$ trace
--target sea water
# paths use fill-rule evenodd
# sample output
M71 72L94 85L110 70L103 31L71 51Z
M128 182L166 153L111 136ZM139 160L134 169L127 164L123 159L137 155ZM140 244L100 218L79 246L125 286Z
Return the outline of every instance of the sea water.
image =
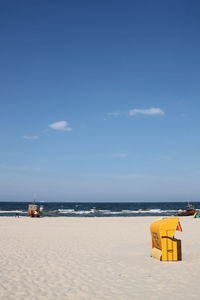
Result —
M46 217L129 217L152 216L176 216L179 209L183 209L187 206L187 202L126 202L83 202L39 202L35 204L43 206L44 210L43 216ZM0 202L0 216L16 216L16 212L21 216L28 216L28 205L32 202ZM191 203L196 209L200 209L200 202Z

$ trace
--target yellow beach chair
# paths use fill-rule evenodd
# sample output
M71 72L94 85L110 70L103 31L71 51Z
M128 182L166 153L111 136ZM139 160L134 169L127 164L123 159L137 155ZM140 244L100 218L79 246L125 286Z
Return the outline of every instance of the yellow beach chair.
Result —
M176 230L181 231L182 231L182 229L180 223L179 218L173 217L169 217L169 218L158 220L152 223L150 227L152 240L152 246L151 257L153 257L161 261L182 261L181 240L174 238L174 234Z

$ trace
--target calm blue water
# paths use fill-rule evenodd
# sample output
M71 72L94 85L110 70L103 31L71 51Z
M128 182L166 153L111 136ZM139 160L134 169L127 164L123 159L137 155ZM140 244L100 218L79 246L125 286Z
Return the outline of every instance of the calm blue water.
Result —
M35 204L42 205L44 208L44 212L43 216L50 217L115 217L120 216L127 217L132 216L136 217L143 216L170 216L177 215L178 209L185 209L187 202L169 202L139 203L133 202L135 203L84 203L54 202L56 203L45 202L43 203L39 202ZM19 211L19 215L23 216L27 216L28 203L29 205L31 202L27 203L23 202L0 202L0 216L15 216L17 211ZM196 209L200 209L200 202L191 203Z

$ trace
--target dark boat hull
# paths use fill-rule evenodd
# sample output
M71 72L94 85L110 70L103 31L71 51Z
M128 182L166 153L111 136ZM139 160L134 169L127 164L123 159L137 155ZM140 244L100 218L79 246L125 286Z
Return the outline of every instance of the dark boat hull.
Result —
M178 216L188 216L196 214L195 213L195 208L194 210L190 210L181 212L178 213Z

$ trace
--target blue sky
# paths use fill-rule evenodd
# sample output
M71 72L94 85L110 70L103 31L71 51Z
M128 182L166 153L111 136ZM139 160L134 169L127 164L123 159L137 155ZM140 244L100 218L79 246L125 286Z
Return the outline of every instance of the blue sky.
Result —
M0 92L1 116L0 121L1 135L0 158L0 201L31 201L35 194L38 200L57 201L198 201L200 197L200 146L199 133L200 89L199 85L200 71L200 21L199 17L200 7L199 1L170 0L166 1L41 1L34 0L25 1L7 0L0 3L0 81L1 85Z

